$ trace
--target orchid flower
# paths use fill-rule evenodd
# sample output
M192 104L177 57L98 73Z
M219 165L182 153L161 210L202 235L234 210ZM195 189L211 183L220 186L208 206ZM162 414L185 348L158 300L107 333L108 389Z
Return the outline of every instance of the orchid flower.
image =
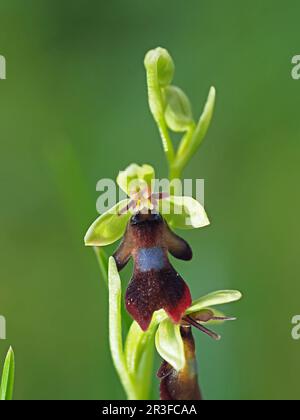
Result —
M123 337L121 317L114 314L120 314L121 284L116 262L112 256L109 263L109 284L111 311L114 316L110 317L110 342L114 363L121 378L126 378L125 390L135 384L134 388L143 392L145 385L150 383L144 380L148 373L147 369L153 369L147 362L148 358L152 360L153 341L157 350L163 360L162 366L158 373L161 383L161 399L199 399L201 395L197 382L197 371L195 351L191 329L195 327L218 341L221 337L206 327L212 324L218 324L235 319L224 316L221 312L214 308L215 306L234 302L240 300L242 296L240 292L232 290L228 290L213 292L194 301L185 311L179 323L174 323L163 308L153 314L152 320L147 330L143 331L137 322L132 323L123 346Z
M207 328L202 324L223 322L236 319L227 317L222 314L210 308L204 308L204 306L213 304L238 300L241 296L240 292L229 291L215 293L199 300L192 305L187 311L182 320L179 328L171 324L167 319L160 324L156 336L156 346L158 351L164 359L158 372L157 375L160 380L160 396L161 400L201 400L202 397L198 382L198 373L196 357L195 344L192 332L192 326L216 340L220 340L221 336Z

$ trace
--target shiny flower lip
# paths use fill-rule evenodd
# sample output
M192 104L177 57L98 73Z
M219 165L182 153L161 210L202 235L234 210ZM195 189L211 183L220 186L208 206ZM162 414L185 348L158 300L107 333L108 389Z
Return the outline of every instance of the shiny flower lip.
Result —
M188 261L192 259L192 251L187 242L172 232L163 218L158 214L138 214L132 217L127 227L126 233L120 246L114 255L118 270L122 270L132 257L134 261L134 272L126 293L126 309L145 332L148 328L154 312L163 308L174 323L179 323L185 311L191 304L191 295L187 285L171 264L168 257L169 251L174 257Z

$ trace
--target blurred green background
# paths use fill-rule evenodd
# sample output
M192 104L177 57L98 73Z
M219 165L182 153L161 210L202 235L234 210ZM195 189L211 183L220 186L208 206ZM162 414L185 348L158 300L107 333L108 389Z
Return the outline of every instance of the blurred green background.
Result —
M167 173L158 133L148 109L143 58L148 49L158 46L168 47L176 63L175 83L183 88L191 98L196 116L200 115L210 84L217 87L217 106L213 122L205 143L185 173L188 178L204 178L206 182L206 208L213 224L209 228L184 234L193 246L195 257L191 264L177 262L176 267L189 283L195 297L216 289L231 288L243 290L244 300L226 309L227 314L238 316L238 321L218 328L224 338L219 344L197 334L201 386L206 399L227 399L300 398L300 342L291 340L291 317L300 313L299 201L299 116L300 82L291 78L291 57L300 53L299 36L300 1L256 0L244 3L237 0L204 2L199 0L179 1L101 0L78 1L54 0L2 0L0 6L0 51L7 59L7 81L0 81L1 188L0 281L0 314L7 318L7 341L0 341L0 363L10 344L15 348L17 367L15 398L20 399L122 399L124 395L113 368L108 347L107 330L107 292L99 273L93 250L83 247L84 232L96 216L96 182L103 177L115 178L118 172L132 162L154 164L160 178ZM123 277L125 285L130 274L128 270ZM158 384L154 378L154 394Z

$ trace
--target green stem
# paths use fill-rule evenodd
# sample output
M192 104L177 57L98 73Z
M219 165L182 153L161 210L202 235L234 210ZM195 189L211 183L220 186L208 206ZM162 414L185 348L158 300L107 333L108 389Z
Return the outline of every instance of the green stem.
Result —
M164 118L160 118L157 122L157 123L162 141L164 150L167 158L168 164L171 165L173 164L175 158L175 154L173 146L168 130L167 126L165 122Z
M191 140L195 132L195 130L196 126L195 123L191 124L188 130L182 139L175 159L170 167L169 177L171 181L175 179L180 179L183 171L188 162L186 158L189 152L189 146L191 142Z
M178 167L174 165L171 165L169 168L169 179L171 182L176 179L180 179L182 175L182 173L181 168ZM171 193L172 195L172 190Z

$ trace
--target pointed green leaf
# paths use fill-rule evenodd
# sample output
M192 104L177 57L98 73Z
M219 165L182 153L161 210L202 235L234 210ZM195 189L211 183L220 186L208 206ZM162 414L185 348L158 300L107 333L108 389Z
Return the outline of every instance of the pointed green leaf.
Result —
M127 195L131 197L135 193L148 187L151 187L152 182L155 177L155 172L153 167L149 165L144 165L140 166L136 164L132 164L125 169L125 170L120 172L117 178L117 182L119 186L123 191L127 193Z
M130 374L134 376L136 384L136 387L139 391L139 399L145 399L149 393L151 385L151 378L153 365L154 349L154 338L158 323L151 323L147 331L143 331L135 320L130 327L126 340L125 347L125 355L127 364L127 368Z
M200 228L209 225L210 223L206 213L202 205L198 201L191 197L186 197L172 196L161 201L160 204L161 208L160 210L172 228L187 229Z
M210 125L213 114L215 104L216 92L215 88L211 86L208 96L203 112L200 118L198 123L192 140L191 147L193 154L197 150L204 138L207 132Z
M109 339L111 352L116 371L118 372L120 379L129 399L136 399L137 396L134 384L128 371L125 357L123 349L122 330L121 307L121 282L116 263L112 256L109 260L109 273L108 277L109 293Z
M202 310L202 309L212 307L210 306L220 305L237 301L241 299L243 295L239 291L231 290L220 291L214 292L198 299L198 300L194 301L192 305L186 312L188 314Z
M127 364L128 369L130 373L134 373L138 371L139 366L142 356L148 345L150 340L151 340L151 336L154 332L149 333L149 329L145 332L141 329L139 325L134 321L131 326L128 333L126 340L125 347L125 352Z
M154 313L153 318L149 327L147 331L143 331L140 327L137 322L133 322L130 328L126 339L125 348L125 352L127 363L128 368L130 373L136 372L138 369L140 361L142 357L143 353L147 348L155 333L160 322L162 318L167 316L163 310L162 317L159 316L158 312Z
M14 355L12 348L10 348L7 354L5 361L3 370L1 383L0 388L0 400L12 400L13 395L14 381L15 364Z
M115 206L107 212L102 215L91 225L86 234L84 239L85 245L90 246L98 246L100 247L109 245L115 242L121 238L124 234L126 229L127 224L132 214L128 210L126 213L120 214L120 213L128 204L130 200L127 199L120 202Z
M135 381L138 387L136 387L139 391L139 399L146 399L150 392L154 352L154 340L158 325L162 320L167 318L167 315L164 310L159 310L154 313L151 324L145 333L135 321L132 323L127 336L125 346L125 355L129 374L134 375Z
M166 122L169 128L175 132L183 132L188 130L194 123L190 101L186 95L179 87L173 86L169 86L164 89L165 97L165 116Z
M110 342L112 354L120 361L123 361L123 356L122 331L121 308L121 282L116 263L113 257L110 257L109 262L108 287L109 285L109 324Z
M169 319L167 319L160 323L156 334L155 341L157 350L161 357L171 365L175 369L179 371L184 368L185 363L185 359L184 346L182 338L180 332L180 325L173 324Z

